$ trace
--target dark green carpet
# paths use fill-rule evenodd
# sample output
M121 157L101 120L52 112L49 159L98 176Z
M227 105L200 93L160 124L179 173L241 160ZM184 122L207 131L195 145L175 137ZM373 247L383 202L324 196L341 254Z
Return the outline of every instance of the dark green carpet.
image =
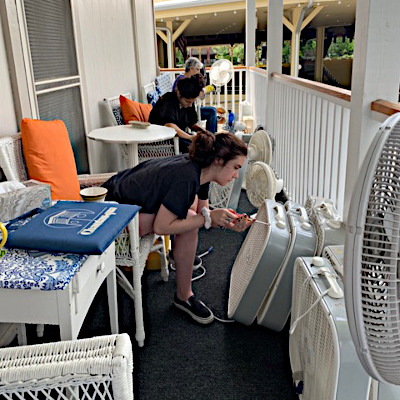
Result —
M158 271L145 272L143 280L144 308L146 336L145 347L138 349L134 337L134 311L132 302L123 291L119 290L120 331L130 334L134 348L134 375L135 399L144 400L194 399L255 400L296 400L292 384L288 352L288 328L279 333L255 325L248 327L235 322L226 324L215 321L211 325L201 326L192 321L189 316L174 308L172 304L175 287L175 273L171 271L169 282L163 282ZM199 253L203 252L213 245L214 251L202 259L207 271L205 276L194 284L194 289L199 298L207 304L217 316L226 318L226 313L229 289L229 275L236 256L245 237L245 233L241 234L217 229L200 230ZM106 334L110 332L108 317L106 293L104 286L95 299L81 331L80 338ZM46 326L44 339L35 338L34 326L28 326L29 343L36 343L54 340L59 340L58 327ZM255 212L242 191L239 207L239 211L251 213Z

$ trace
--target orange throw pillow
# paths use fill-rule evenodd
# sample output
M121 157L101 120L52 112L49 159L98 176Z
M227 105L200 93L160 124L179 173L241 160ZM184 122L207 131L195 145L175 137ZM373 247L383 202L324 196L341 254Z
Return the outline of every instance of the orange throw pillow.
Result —
M80 193L80 188L74 156L67 129L62 120L44 121L25 118L21 120L21 133L23 152L28 172L29 178L47 183L51 186L52 200L81 200Z
M148 122L149 118L150 112L152 108L151 104L145 104L134 101L127 98L121 95L120 96L120 104L122 115L126 124L133 120L134 121Z

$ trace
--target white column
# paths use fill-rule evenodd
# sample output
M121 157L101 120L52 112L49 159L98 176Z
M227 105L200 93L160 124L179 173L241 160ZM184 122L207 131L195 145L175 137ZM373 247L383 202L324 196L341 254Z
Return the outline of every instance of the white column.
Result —
M316 81L321 82L322 82L323 72L323 60L325 31L325 27L318 27L316 31L316 37L317 41L316 46L315 70L314 76Z
M352 94L348 154L347 159L344 216L347 216L353 186L357 179L358 171L374 136L381 124L372 118L371 102L378 99L383 99L394 102L398 102L398 94L400 78L400 48L398 42L400 35L400 25L397 20L400 13L400 2L396 0L358 0L356 14L356 24L352 81Z
M266 84L267 98L267 107L266 111L267 115L267 131L273 135L274 98L274 87L272 82L271 75L273 72L280 73L282 72L282 49L283 27L282 21L283 13L283 0L268 0L268 10L267 33L268 42L267 43L267 68L268 76Z
M246 22L245 29L246 27L245 40L245 59L247 68L255 65L255 42L256 20L256 13L255 0L246 0ZM246 100L250 100L250 81L248 72L246 75Z

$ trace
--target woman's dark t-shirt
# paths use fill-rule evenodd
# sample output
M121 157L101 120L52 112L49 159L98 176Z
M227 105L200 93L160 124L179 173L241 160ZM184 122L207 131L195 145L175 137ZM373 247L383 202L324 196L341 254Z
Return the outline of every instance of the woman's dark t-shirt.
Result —
M201 168L197 163L189 159L187 155L182 154L170 157L154 159L143 162L133 168L122 171L103 184L108 190L107 200L112 200L124 204L132 204L142 206L141 212L153 214L157 213L162 204L170 211L182 219L186 218L187 212L194 201L196 193L199 198L204 200L208 198L208 193L209 183L200 185L200 178Z

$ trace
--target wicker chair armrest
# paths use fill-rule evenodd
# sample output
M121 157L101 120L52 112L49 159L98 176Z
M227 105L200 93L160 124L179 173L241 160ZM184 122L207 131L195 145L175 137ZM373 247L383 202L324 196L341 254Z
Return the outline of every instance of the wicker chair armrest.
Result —
M114 398L127 399L133 398L132 377L133 366L132 357L132 346L128 334L120 334L83 339L35 345L0 349L0 394L13 393L26 393L30 391L45 391L52 388L62 389L64 387L74 388L79 386L108 380L113 382Z
M113 173L93 174L88 174L80 175L78 176L81 189L83 188L95 186L100 186L110 178L116 174L116 172L111 172Z

